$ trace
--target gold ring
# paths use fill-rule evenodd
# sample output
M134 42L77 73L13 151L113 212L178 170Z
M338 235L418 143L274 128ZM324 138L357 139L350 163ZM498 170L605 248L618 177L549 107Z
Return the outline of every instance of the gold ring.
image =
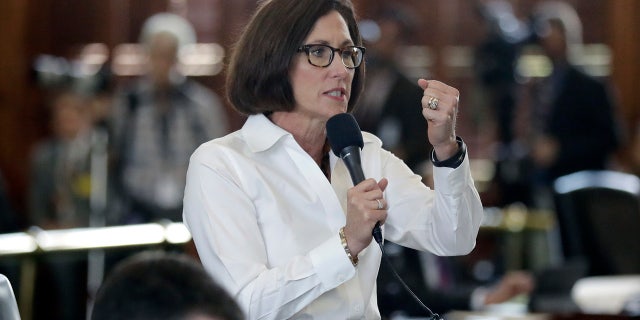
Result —
M384 207L381 201L379 200L381 199L376 199L376 200L378 204L378 205L377 209L380 210L384 208Z
M434 97L430 97L430 98L427 104L427 107L432 110L436 110L438 106L440 100Z

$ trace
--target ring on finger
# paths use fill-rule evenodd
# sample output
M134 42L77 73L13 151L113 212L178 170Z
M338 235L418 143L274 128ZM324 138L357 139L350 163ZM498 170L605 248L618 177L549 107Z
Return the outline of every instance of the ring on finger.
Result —
M379 200L381 199L375 199L377 202L378 207L376 208L379 210L383 209L384 207L381 201Z
M430 98L427 104L427 107L432 110L436 110L438 108L439 100L439 99L434 97L430 97Z

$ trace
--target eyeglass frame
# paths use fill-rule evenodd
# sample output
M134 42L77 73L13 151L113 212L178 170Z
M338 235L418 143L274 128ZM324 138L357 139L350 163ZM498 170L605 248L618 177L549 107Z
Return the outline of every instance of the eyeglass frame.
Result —
M336 51L340 52L340 59L343 65L347 68L352 70L357 68L361 65L364 60L365 52L366 52L366 48L362 46L351 45L340 48L335 48L326 44L307 44L303 45L297 49L297 52L305 52L307 56L308 63L314 66L324 68L329 67L333 61ZM329 56L329 60L327 64L323 66L321 65L317 65L311 62L310 53L310 48L315 46L319 46L324 47L330 49L331 55ZM351 67L346 65L343 57L342 52L351 52L348 50L353 48L355 48L360 50L362 54L362 58L357 66Z

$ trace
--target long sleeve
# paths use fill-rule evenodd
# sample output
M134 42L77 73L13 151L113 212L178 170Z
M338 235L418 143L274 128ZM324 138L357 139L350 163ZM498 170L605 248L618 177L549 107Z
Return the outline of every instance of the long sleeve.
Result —
M469 161L467 156L458 168L434 167L434 190L430 190L421 180L421 177L411 172L404 163L388 152L383 152L384 159L383 174L391 178L384 197L392 204L388 210L388 216L384 234L385 238L404 246L424 251L430 251L439 255L461 255L469 253L475 247L475 241L483 215L482 203L476 189L470 172Z

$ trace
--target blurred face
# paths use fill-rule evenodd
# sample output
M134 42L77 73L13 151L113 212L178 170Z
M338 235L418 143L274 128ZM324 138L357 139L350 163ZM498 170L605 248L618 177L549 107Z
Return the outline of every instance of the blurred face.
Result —
M552 21L551 21L543 34L541 38L541 44L546 54L554 61L561 61L565 59L567 53L566 40L564 32L561 25Z
M165 33L159 33L152 38L149 44L149 73L154 83L159 86L168 86L170 78L170 73L177 61L177 53L178 47L177 40L172 35Z
M58 98L53 106L53 112L52 123L54 134L61 139L74 139L80 132L86 128L88 120L86 116L86 112L83 108L82 101L81 99L70 94L66 94Z
M346 112L351 90L351 84L356 70L345 68L339 53L335 51L333 60L328 67L318 67L309 63L306 52L300 52L293 60L290 76L296 105L293 112L300 113L310 118L319 118L324 121L333 115ZM324 44L336 48L342 48L349 45L353 45L346 22L338 12L333 11L318 20L303 44Z
M402 31L400 26L398 23L388 19L385 19L379 22L380 32L380 38L374 43L375 49L381 56L392 61L395 57L395 52L401 43Z

